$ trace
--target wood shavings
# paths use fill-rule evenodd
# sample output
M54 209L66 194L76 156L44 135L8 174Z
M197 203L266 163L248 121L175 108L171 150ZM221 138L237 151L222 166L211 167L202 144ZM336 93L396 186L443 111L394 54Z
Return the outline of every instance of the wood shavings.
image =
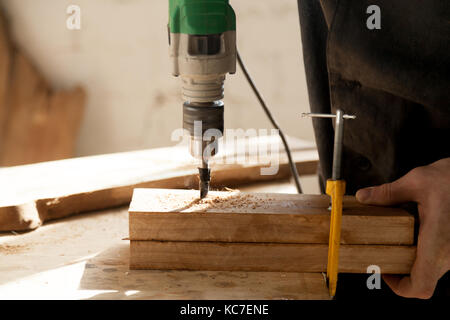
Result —
M219 194L213 191L210 192L207 197L202 199L198 198L193 198L192 195L183 197L176 194L157 195L155 200L160 208L167 211L178 212L204 212L225 211L229 211L233 209L240 209L244 212L253 211L262 208L269 208L271 201L275 201L272 198L262 199L249 194L241 193L237 190L229 189L228 192Z

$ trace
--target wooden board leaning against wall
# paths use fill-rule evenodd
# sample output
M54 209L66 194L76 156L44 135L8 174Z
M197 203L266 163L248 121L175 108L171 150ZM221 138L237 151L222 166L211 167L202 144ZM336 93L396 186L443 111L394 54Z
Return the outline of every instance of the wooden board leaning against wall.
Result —
M86 97L84 90L79 87L65 91L65 90L54 91L23 51L14 44L10 37L9 27L5 17L0 8L0 166L10 166L68 158L74 156L74 146L83 114Z

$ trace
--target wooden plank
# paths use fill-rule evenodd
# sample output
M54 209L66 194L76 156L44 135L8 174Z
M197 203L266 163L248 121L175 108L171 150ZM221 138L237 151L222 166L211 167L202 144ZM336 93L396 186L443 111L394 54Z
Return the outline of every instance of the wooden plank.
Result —
M45 221L59 218L86 211L99 210L129 204L134 188L198 188L198 162L189 155L187 146L172 147L71 159L0 169L0 231L35 229ZM212 187L233 186L259 181L266 181L288 178L290 174L284 149L274 150L263 156L248 156L249 146L258 146L270 144L280 140L277 136L242 139L234 143L243 149L244 155L234 148L222 146L219 155L212 161ZM297 139L289 138L294 160L301 175L316 174L318 157L314 144ZM273 175L262 175L260 169L270 166L270 163L279 163L279 170ZM245 161L231 163L225 160L241 155Z
M74 155L75 144L84 109L85 93L80 87L72 91L53 93L45 81L27 59L19 51L14 54L14 62L12 66L11 84L8 90L9 95L7 99L8 111L6 124L4 131L2 147L0 154L0 166L10 166L68 158Z
M239 271L320 272L326 272L328 246L319 244L279 244L257 243L226 243L204 242L175 242L141 241L131 240L130 245L130 269L183 270ZM382 246L360 245L342 245L340 249L339 272L346 273L366 273L368 265L378 265L382 273L393 274L406 274L410 272L415 256L415 246Z
M238 242L295 243L327 244L329 239L329 197L325 195L308 195L230 192L211 192L206 199L199 200L197 190L135 189L129 212L130 240L137 240ZM342 225L341 240L342 244L373 244L396 245L412 245L414 238L414 217L402 209L361 205L352 197L345 197Z
M6 22L0 10L0 152L2 149L3 140L4 133L4 129L7 123L8 107L5 103L8 93L10 78L12 54L12 51L8 37Z
M9 166L67 158L74 156L75 143L84 110L85 92L80 88L68 91L54 91L28 57L10 41L4 17L0 13L0 166Z

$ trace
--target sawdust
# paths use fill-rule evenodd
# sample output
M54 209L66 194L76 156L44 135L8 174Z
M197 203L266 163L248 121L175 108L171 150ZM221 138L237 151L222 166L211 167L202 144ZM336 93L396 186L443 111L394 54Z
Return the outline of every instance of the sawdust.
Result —
M240 193L238 190L229 189L229 192L223 192L219 194L210 192L206 198L202 199L198 198L194 199L190 198L182 198L177 195L167 195L162 198L160 198L162 207L165 210L176 212L205 212L213 210L222 211L228 211L233 208L236 212L261 209L267 209L271 207L271 204L275 199L268 197L264 199L258 196ZM174 208L174 204L176 204L176 208Z
M27 245L16 245L0 244L0 254L8 255L13 254L19 253L30 249L29 248Z

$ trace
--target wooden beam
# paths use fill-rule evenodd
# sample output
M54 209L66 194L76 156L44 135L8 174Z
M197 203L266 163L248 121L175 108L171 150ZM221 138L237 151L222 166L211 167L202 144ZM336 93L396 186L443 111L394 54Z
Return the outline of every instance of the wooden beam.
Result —
M187 146L170 147L64 160L0 169L0 231L19 230L27 230L36 228L46 221L88 211L104 209L122 205L126 205L130 202L134 188L198 188L198 162L189 155ZM236 140L234 146L242 147L242 152L231 146L221 146L220 152L212 162L212 187L235 186L260 181L283 179L291 176L284 150L280 148L275 150L270 148L267 155L248 155L250 146L258 148L280 142L278 136L247 138ZM301 175L316 174L318 157L314 144L294 138L289 138L294 160ZM260 170L272 164L279 164L279 170L273 175L262 175Z
M221 192L211 192L206 199L199 200L198 190L135 189L129 211L129 232L131 240L185 241L242 242L327 244L329 237L329 197L324 195L269 194L259 193ZM345 197L344 205L341 242L348 244L413 245L414 217L402 209L361 205L352 197Z
M326 272L328 246L316 244L278 244L256 243L225 243L203 242L174 242L140 241L132 240L130 244L130 269L184 270L237 271L269 271L292 272ZM380 246L358 245L342 245L340 249L339 272L346 273L366 273L368 265L378 265L383 274L408 274L415 258L415 246Z

